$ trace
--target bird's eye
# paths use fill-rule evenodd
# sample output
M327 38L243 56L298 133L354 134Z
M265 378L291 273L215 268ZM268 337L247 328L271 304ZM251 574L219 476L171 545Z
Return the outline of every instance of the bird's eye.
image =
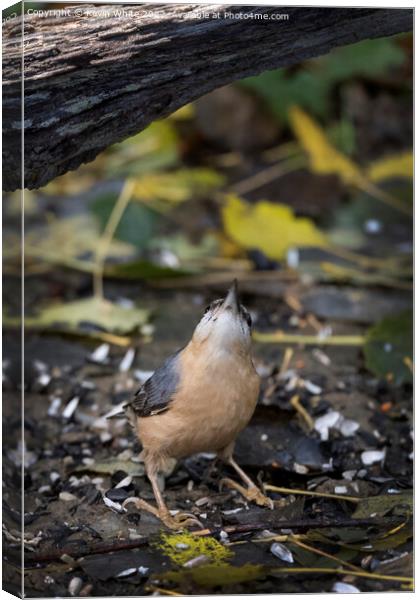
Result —
M207 314L209 311L211 307L211 305L209 305L205 308L204 313L205 314Z

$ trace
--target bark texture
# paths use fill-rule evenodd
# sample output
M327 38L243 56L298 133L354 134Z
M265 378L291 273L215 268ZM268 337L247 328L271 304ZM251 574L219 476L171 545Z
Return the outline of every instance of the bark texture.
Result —
M40 187L59 175L95 158L106 147L138 132L154 120L166 116L181 106L216 88L238 79L278 67L291 65L328 52L332 48L365 39L390 35L412 29L414 12L410 9L368 9L257 7L220 5L142 5L75 6L65 10L66 14L25 15L23 26L20 18L11 19L3 27L3 181L5 191L21 188L20 158L21 154L21 82L22 46L24 50L24 186L30 189ZM254 18L236 18L239 13L253 13ZM288 13L288 20L274 16ZM267 18L255 18L264 13Z

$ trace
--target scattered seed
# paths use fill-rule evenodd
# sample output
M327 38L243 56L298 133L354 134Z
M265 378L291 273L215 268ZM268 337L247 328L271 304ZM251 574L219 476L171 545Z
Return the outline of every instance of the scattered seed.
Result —
M121 372L125 372L129 371L133 363L135 355L135 351L134 348L129 348L121 361L119 365L119 371Z
M128 487L132 482L132 476L129 475L124 478L116 485L115 484L115 489Z
M64 492L60 492L59 497L60 500L67 502L78 500L77 496L69 492L63 491Z
M185 568L192 568L203 565L209 562L211 560L205 555L200 555L198 556L193 558L181 565Z
M195 503L197 507L203 506L209 503L209 498L207 497L203 497L201 498L197 499Z
M57 416L58 414L59 409L61 405L62 399L59 397L51 397L50 400L50 405L47 412L48 416Z
M309 471L308 467L307 467L304 465L298 463L294 463L293 468L294 466L294 471L299 474L307 474Z
M307 380L304 380L303 383L307 391L314 395L320 395L322 392L322 388L311 382Z
M63 418L68 419L70 419L74 413L79 403L80 399L77 395L69 401L69 402L64 409L62 413Z
M137 568L132 567L134 568L129 568L122 571L115 575L116 578L127 577L132 575L136 573L137 572Z
M127 512L126 511L126 510L121 504L110 499L106 496L103 496L103 500L106 506L119 513Z
M270 548L271 553L282 561L290 563L294 563L294 559L292 554L288 548L284 545L279 543L273 543Z
M101 364L103 364L107 361L109 353L110 348L110 344L102 344L97 348L95 350L89 357L91 361Z
M77 596L81 589L83 584L83 580L79 577L76 577L72 578L69 584L68 590L71 596Z
M332 591L336 593L360 593L360 590L356 587L350 584L342 582L336 582L333 586Z
M190 548L189 544L181 542L180 542L175 545L175 547L179 550L186 550Z
M386 453L385 449L381 450L370 450L362 452L361 457L362 463L367 466L380 462L385 458Z

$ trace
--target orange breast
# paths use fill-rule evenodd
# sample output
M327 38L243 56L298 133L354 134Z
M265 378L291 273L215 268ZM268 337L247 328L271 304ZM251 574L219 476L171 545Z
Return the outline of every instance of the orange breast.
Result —
M222 355L216 360L209 361L204 352L196 353L189 344L180 357L181 375L181 385L167 412L152 417L140 418L138 422L138 432L143 446L148 454L156 454L179 458L199 452L220 450L232 442L249 421L255 409L258 397L260 381L249 356Z

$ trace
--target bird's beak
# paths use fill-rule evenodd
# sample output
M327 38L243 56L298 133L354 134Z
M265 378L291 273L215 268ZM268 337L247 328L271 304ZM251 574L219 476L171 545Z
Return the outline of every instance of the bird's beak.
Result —
M223 309L224 309L229 307L233 312L239 313L240 307L239 308L238 287L237 280L235 279L227 294L223 304Z

